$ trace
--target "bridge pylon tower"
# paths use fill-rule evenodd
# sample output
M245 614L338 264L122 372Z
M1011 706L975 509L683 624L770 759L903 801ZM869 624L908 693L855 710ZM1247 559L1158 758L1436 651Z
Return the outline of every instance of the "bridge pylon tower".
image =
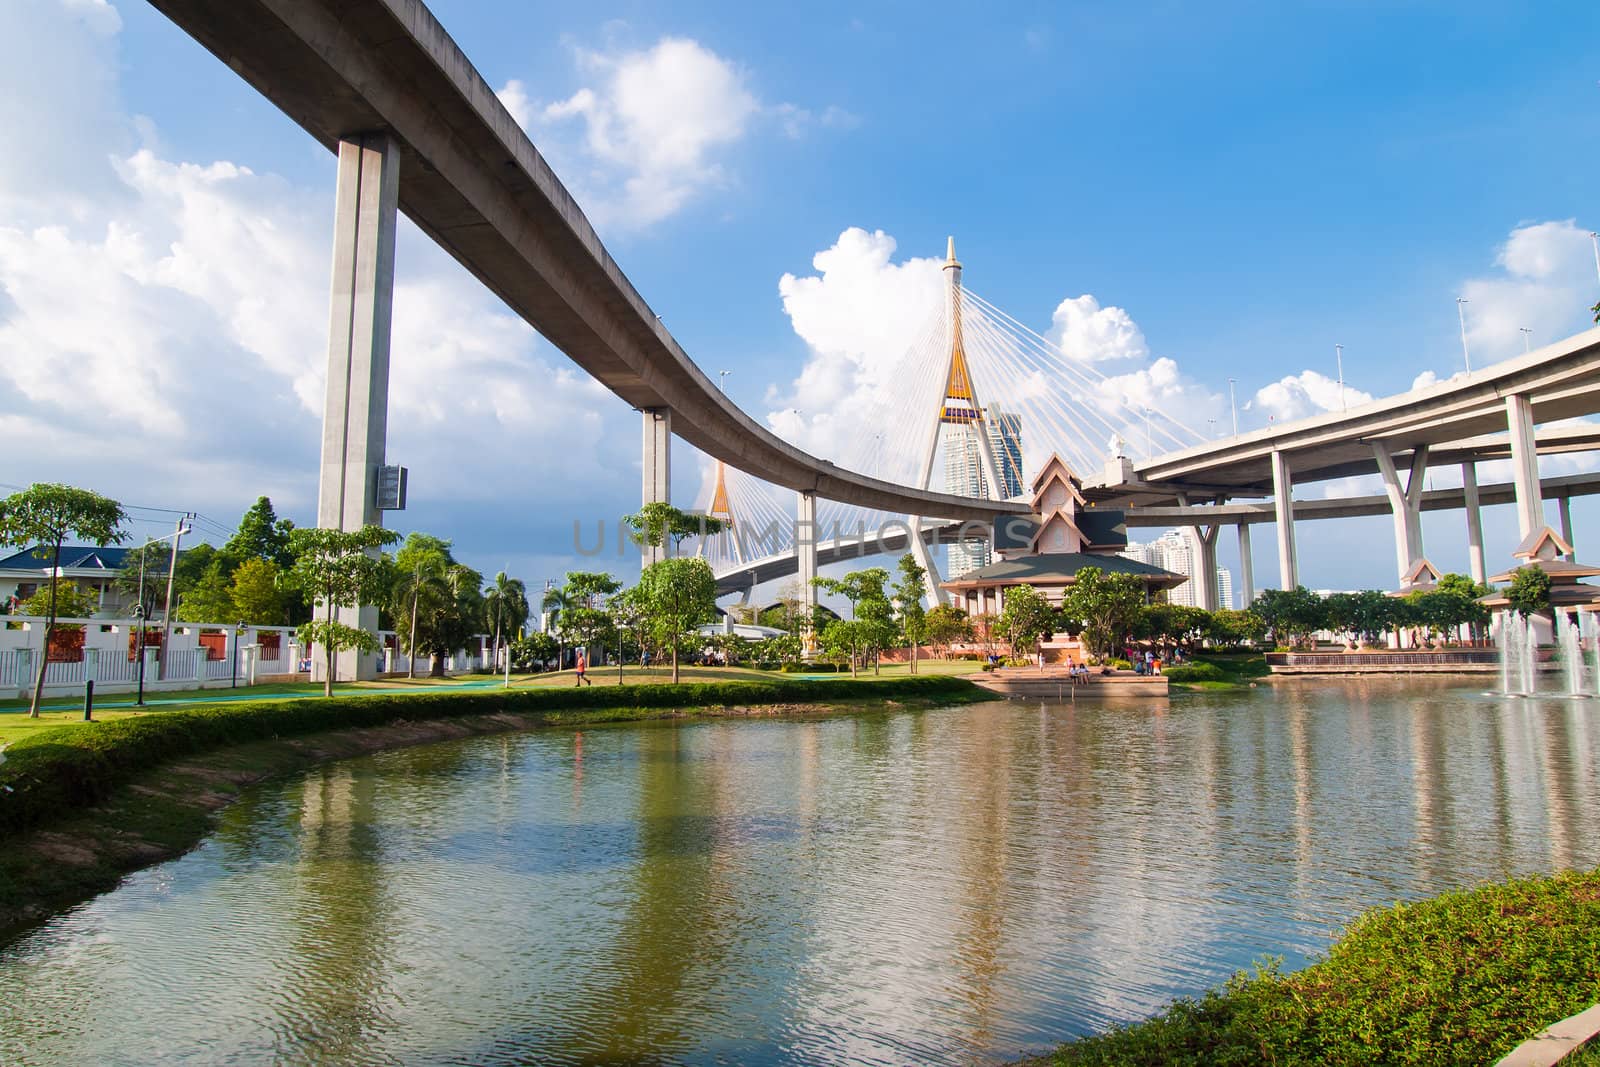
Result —
M973 496L993 499L1003 486L992 445L988 415L979 398L965 351L962 323L962 264L956 259L953 235L947 241L947 259L943 267L947 277L946 310L948 360L945 375L946 385L930 424L927 446L915 487L924 490L932 489L933 468L941 441L949 448L971 449L977 453L981 476ZM920 517L911 516L912 550L927 573L927 589L930 602L936 604L942 601L936 565L920 536ZM946 492L961 492L957 487L945 486Z

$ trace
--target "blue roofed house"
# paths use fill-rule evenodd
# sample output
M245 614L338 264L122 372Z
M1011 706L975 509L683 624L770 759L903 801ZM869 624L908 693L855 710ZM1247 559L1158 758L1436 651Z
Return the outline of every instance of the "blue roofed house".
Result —
M61 577L93 592L98 600L97 614L106 617L118 617L131 605L132 597L115 589L116 574L123 566L131 549L120 547L62 546L60 558ZM15 612L18 605L48 583L54 551L48 546L37 546L0 558L0 601L9 604L8 610Z

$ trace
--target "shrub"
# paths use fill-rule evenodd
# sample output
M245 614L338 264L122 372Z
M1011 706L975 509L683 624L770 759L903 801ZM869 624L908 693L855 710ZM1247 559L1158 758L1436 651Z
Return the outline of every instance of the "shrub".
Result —
M1132 670L1133 666L1131 662L1124 658L1113 658L1106 662L1111 668L1119 670Z
M1171 682L1227 681L1227 675L1212 663L1197 662L1187 665L1163 668L1163 673Z
M975 689L962 679L943 676L888 679L867 685L846 679L637 685L606 687L530 689L471 693L426 691L215 705L41 731L10 746L0 770L0 839L43 822L55 814L101 801L117 786L163 762L226 746L326 731L503 712L520 713L554 724L600 710L643 711L758 704L809 703L867 697L975 698Z
M981 670L984 672L991 672L996 670L996 664L990 661L984 661L981 666Z

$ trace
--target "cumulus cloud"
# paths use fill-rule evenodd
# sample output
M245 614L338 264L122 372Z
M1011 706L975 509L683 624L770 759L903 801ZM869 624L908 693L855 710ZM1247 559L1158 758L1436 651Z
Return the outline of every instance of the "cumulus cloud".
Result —
M565 99L535 107L521 81L510 81L500 92L501 99L522 125L557 132L575 122L581 129L581 143L591 166L576 179L590 209L603 221L643 227L675 213L698 192L727 184L728 174L718 152L741 139L762 106L748 85L748 74L738 66L692 39L668 36L646 49L609 52L578 50L577 60L585 76L593 81Z
M138 502L195 508L229 519L262 492L303 522L313 518L324 386L333 182L331 157L326 185L306 189L232 161L172 161L145 147L105 155L103 145L135 144L134 122L116 108L116 22L88 0L69 5L24 5L20 16L43 53L21 70L0 65L0 103L27 99L58 132L55 152L81 160L78 187L59 189L53 153L0 156L0 381L0 422L13 481L67 480ZM391 348L389 456L411 467L412 511L399 520L482 545L473 518L511 528L520 513L525 531L500 530L499 558L522 558L528 526L550 513L561 516L546 544L565 545L573 516L594 510L590 484L636 461L636 426L621 403L557 354L410 224L402 221ZM99 89L59 99L24 82L33 70L62 70ZM0 41L17 41L10 12L0 20ZM629 504L624 490L610 510Z
M1587 308L1594 303L1596 265L1588 232L1569 219L1525 224L1513 229L1497 254L1498 274L1468 279L1460 289L1467 302L1464 308L1474 367L1524 352L1523 328L1530 329L1534 347L1565 337L1593 325Z
M1342 387L1338 381L1313 370L1306 370L1296 375L1289 375L1260 389L1255 393L1252 403L1255 410L1265 412L1271 421L1285 421L1338 410L1371 402L1374 398L1371 394L1345 383Z
M1149 351L1142 332L1128 313L1122 307L1110 306L1102 307L1093 295L1086 294L1063 300L1053 314L1051 330L1048 335L1068 358L1089 362L1148 358Z

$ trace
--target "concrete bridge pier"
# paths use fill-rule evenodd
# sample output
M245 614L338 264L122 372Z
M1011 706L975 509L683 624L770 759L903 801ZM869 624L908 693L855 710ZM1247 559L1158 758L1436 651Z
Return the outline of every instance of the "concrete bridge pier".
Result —
M945 602L945 598L940 588L941 576L932 553L922 536L922 518L915 516L909 516L907 521L910 532L909 547L919 566L923 567L925 594L928 607L933 607Z
M1250 528L1248 524L1242 522L1237 525L1238 548L1240 573L1241 607L1247 607L1256 599L1253 579L1253 561Z
M397 143L387 132L357 134L340 141L338 149L327 373L317 521L319 528L353 531L383 521L377 506L377 474L385 459L390 348L400 155ZM376 677L378 657L347 650L335 662L336 681ZM376 634L379 620L375 604L337 610L338 622ZM322 655L313 655L313 676L320 681L324 672Z
M1393 514L1398 577L1403 579L1412 563L1424 556L1420 512L1422 494L1425 483L1429 448L1424 444L1414 449L1406 482L1403 486L1387 446L1380 442L1373 442L1372 447Z
M1475 462L1465 462L1462 467L1463 485L1463 500L1467 526L1470 576L1475 583L1486 584L1486 567L1482 529L1480 501L1476 476Z
M1191 575L1190 581L1194 583L1195 606L1211 611L1217 610L1219 597L1216 550L1220 528L1219 524L1203 525L1195 524L1185 528L1191 543L1191 562L1196 574ZM1177 496L1180 506L1189 506L1189 496L1180 492Z
M1562 538L1570 545L1574 546L1574 552L1565 553L1564 557L1567 562L1575 562L1575 543L1573 539L1570 500L1569 496L1558 497L1559 514Z
M648 409L642 411L643 428L642 457L642 503L670 503L671 409ZM643 546L643 565L648 565L665 558L669 554L670 538L664 538L661 546Z
M800 491L797 495L797 512L795 530L795 550L797 558L797 574L801 587L802 609L806 620L802 632L805 650L809 653L815 649L815 634L811 621L819 600L814 582L818 575L816 497L814 492Z
M1506 397L1507 417L1520 538L1524 540L1532 533L1544 525L1543 506L1539 476L1537 447L1530 398L1524 395L1513 394Z
M1280 589L1293 590L1298 584L1292 489L1292 479L1287 456L1280 450L1274 449L1271 455L1275 516L1277 526L1280 575Z

